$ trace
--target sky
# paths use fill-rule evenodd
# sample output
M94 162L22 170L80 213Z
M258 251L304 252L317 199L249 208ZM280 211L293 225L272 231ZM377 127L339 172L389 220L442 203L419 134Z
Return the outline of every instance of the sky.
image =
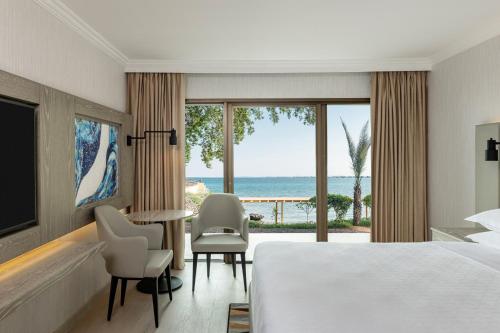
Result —
M277 124L273 124L267 117L267 111L263 119L255 122L255 132L250 136L246 136L240 144L234 146L234 177L276 177L315 176L315 127L305 125L295 118L289 119L283 116ZM365 105L329 105L327 109L328 127L328 176L351 176L352 172L346 137L341 124L340 117L345 122L353 140L357 144L362 127L370 117L370 104ZM223 177L223 166L221 162L214 161L210 170L201 162L199 147L193 147L191 161L186 167L186 177ZM371 173L370 150L363 175L368 177Z

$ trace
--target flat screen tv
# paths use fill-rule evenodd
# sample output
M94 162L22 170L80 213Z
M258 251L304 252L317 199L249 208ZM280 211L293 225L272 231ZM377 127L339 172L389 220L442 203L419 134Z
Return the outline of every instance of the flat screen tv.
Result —
M8 234L37 224L37 173L36 106L0 98L0 215L0 237Z

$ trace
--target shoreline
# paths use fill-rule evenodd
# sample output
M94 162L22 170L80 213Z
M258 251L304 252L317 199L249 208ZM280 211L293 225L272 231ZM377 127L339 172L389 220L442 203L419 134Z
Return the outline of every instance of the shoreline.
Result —
M284 227L274 228L267 228L249 227L249 233L316 233L316 228L302 228L288 228ZM371 233L371 227L359 226L351 226L353 227L339 228L329 228L328 233ZM191 232L191 225L188 221L185 225L185 233L188 234ZM218 233L222 233L224 229L216 228L210 232Z

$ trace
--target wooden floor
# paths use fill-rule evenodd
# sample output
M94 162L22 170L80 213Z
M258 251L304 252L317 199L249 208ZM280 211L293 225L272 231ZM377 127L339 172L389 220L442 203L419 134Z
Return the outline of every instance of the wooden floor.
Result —
M210 281L206 276L206 262L198 262L196 289L195 293L191 293L192 263L188 262L184 270L171 272L183 279L184 283L183 287L173 293L173 302L169 302L168 294L160 295L159 300L159 328L155 330L151 296L140 293L135 289L135 284L130 281L127 291L125 304L122 308L119 303L119 289L116 296L112 319L110 322L106 321L107 303L109 292L108 287L92 301L87 312L81 315L71 332L90 332L94 333L103 332L148 332L183 333L226 333L228 308L230 303L239 302L247 302L248 298L244 291L240 263L238 267L236 280L233 278L231 265L227 265L220 262L212 262ZM248 263L247 268L248 283L250 281L252 265Z

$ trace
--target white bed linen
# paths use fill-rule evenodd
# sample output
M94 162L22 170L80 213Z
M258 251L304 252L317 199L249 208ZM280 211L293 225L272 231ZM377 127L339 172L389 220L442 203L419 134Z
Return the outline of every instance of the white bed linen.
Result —
M346 333L423 333L436 332L465 333L500 332L500 251L472 243L444 242L383 244L349 244L269 242L257 246L254 256L251 289L251 316L253 333L290 333L323 332Z

